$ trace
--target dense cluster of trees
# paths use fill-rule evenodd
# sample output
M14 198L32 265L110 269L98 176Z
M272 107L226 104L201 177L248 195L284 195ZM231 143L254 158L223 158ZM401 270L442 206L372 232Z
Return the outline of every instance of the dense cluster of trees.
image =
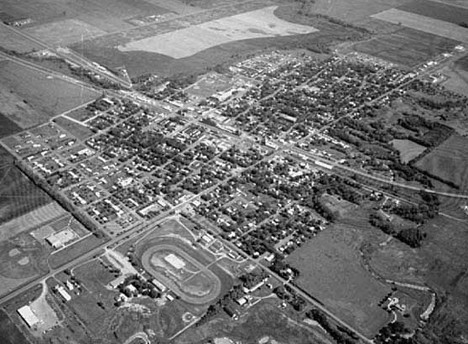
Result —
M311 309L310 311L306 312L306 316L311 319L319 323L332 338L339 344L354 344L359 338L352 332L348 330L341 327L336 327L330 324L326 316L323 312L318 309Z
M390 323L381 329L374 339L376 344L382 344L386 343L391 344L417 344L413 338L405 338L405 335L409 334L409 331L405 328L404 324L399 321L397 321Z

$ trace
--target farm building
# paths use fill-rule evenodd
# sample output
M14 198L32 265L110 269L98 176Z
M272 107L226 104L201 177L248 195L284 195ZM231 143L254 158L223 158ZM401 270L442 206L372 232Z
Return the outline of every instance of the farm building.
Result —
M25 321L28 326L28 327L32 328L36 325L40 323L40 321L37 317L33 312L31 308L27 305L18 309L17 311L21 318Z
M71 300L71 296L68 293L63 286L57 285L55 288L55 289L65 301L69 301Z
M164 292L167 290L166 285L165 287L162 283L155 279L154 278L151 282L159 291Z

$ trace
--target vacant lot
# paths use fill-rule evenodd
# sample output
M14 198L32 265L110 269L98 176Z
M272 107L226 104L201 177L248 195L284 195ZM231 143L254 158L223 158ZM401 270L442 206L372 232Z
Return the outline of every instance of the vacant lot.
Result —
M468 139L458 135L453 135L430 153L420 160L416 165L419 168L439 177L452 182L459 186L461 191L466 190L468 186L468 151L466 148L468 144Z
M273 13L276 7L268 7L263 9L257 10L199 24L183 29L128 43L119 49L123 51L144 51L157 53L169 56L177 59L187 57L214 46L238 40L266 37L283 36L312 33L318 30L311 27L286 22L276 17Z
M390 34L378 37L365 42L355 44L353 48L357 51L381 58L390 62L405 66L412 67L430 59L431 57L450 50L459 43L455 40L408 28L399 28L398 30Z
M422 31L462 42L468 43L468 29L455 24L432 18L396 9L390 9L371 16L373 17L385 21Z
M400 159L403 163L407 163L415 158L425 151L426 147L420 145L412 141L408 140L394 140L393 139L392 144L396 150L397 149L400 153Z
M79 124L65 117L61 116L54 119L54 122L67 131L80 140L84 141L88 138L93 135L93 132L87 127L85 125Z
M452 6L438 2L423 0L416 0L398 7L398 9L406 12L410 12L415 14L432 18L444 21L455 24L460 24L466 22L468 23L468 9Z
M45 122L51 117L76 107L99 96L98 93L66 81L42 73L22 66L16 63L9 61L0 61L0 77L2 84L6 87L20 99L35 111L33 119L31 117L32 113L20 111L9 117L23 128L39 124Z
M314 238L307 244L300 248L287 258L287 262L300 270L300 276L297 281L298 285L309 292L327 306L338 316L350 324L359 327L366 335L373 336L388 320L388 315L377 305L390 290L388 286L381 283L372 277L360 264L360 256L358 252L353 246L355 242L348 237L353 229L346 225L338 225L327 229Z

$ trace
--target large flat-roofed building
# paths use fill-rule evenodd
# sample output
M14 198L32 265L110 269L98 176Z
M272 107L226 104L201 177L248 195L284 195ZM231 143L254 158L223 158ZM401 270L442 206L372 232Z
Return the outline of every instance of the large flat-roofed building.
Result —
M56 233L55 233L47 237L46 240L49 244L55 248L59 248L65 245L69 242L75 239L77 235L76 234L75 232L69 229L66 229L60 232Z
M17 311L20 316L26 323L30 328L32 328L38 324L40 323L40 321L34 313L30 307L31 306L26 305L18 309Z

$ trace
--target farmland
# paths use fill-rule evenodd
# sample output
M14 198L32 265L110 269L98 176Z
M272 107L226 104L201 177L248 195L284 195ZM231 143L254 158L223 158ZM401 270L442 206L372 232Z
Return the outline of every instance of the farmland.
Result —
M16 63L9 61L0 61L0 77L4 85L13 93L26 104L34 109L33 111L15 113L10 118L23 128L30 127L45 122L51 117L76 107L97 97L99 93L69 82L39 72L22 66Z
M392 143L395 148L400 152L400 159L403 163L407 163L409 162L418 156L425 151L426 148L420 145L409 140L394 140Z
M94 26L105 31L118 31L128 29L134 27L125 20L138 16L144 15L146 16L162 14L169 11L160 6L153 4L149 1L138 0L136 1L122 0L114 1L106 0L102 1L96 0L85 0L78 2L70 2L70 1L52 4L45 0L36 1L32 0L22 1L21 4L13 0L7 0L2 2L2 11L16 18L31 18L33 21L32 25L41 25L47 23L65 21L63 20L77 19Z
M41 206L51 202L51 198L33 184L13 163L12 157L0 146L0 156L2 163L0 167L0 225L4 222L32 211ZM30 221L36 219L36 216L43 217L38 213L25 221L19 226L23 226L30 223ZM2 235L5 224L0 227L0 238ZM43 214L49 213L45 210Z
M6 50L10 51L14 51L18 53L23 53L30 52L34 50L40 50L42 47L36 43L32 42L29 40L18 34L13 32L5 26L0 24L0 47Z
M409 28L397 28L399 29L390 34L374 38L368 41L355 44L353 48L357 51L381 58L393 63L409 67L413 67L427 60L436 55L452 50L458 43L458 42L450 38L446 38Z
M152 52L169 56L177 59L187 57L214 46L219 45L233 41L263 37L267 37L313 33L317 30L313 28L286 22L274 16L275 7L266 7L266 8L206 22L198 25L168 33L163 34L138 41L134 41L118 48L122 51L135 51L133 50Z
M299 249L287 258L287 261L301 272L300 276L297 281L298 285L311 293L338 315L350 323L355 325L368 335L375 334L382 325L388 321L388 315L377 305L390 290L388 286L376 280L359 264L360 258L356 248L357 243L355 239L361 234L348 225L336 225L335 227L321 233L307 244Z
M455 3L453 7L447 3L446 4L438 2L430 1L415 0L398 7L398 10L409 12L419 15L455 24L457 25L467 21L468 19L468 9L466 8L457 7ZM453 3L452 1L449 3Z
M460 187L460 190L467 190L468 184L468 153L466 149L468 142L466 138L458 135L454 135L417 162L416 166L430 173L452 182Z
M462 42L468 43L468 29L455 24L432 18L396 9L390 9L371 16L374 18L422 31Z

